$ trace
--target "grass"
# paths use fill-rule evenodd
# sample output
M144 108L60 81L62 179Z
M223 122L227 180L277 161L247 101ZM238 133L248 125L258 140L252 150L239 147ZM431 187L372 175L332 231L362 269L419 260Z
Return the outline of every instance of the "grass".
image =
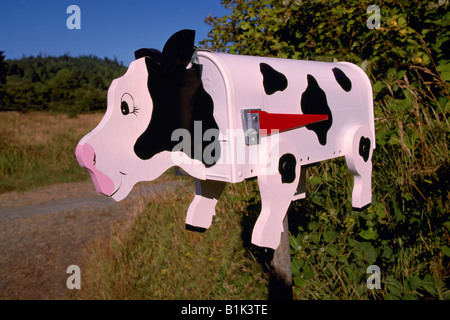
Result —
M126 232L115 234L108 245L93 246L88 271L84 273L84 287L75 298L86 299L258 299L266 299L267 295L266 278L259 264L243 246L242 235L250 232L242 224L242 203L231 201L241 193L243 185L229 185L219 205L212 226L204 233L196 233L185 230L185 214L193 195L192 183L190 187L181 187L174 193L152 200Z
M26 191L37 187L56 183L80 181L88 179L86 173L77 163L75 156L75 148L78 142L85 134L93 129L99 122L103 114L87 114L71 117L64 114L57 114L42 112L31 112L23 114L18 112L2 112L0 119L0 193L11 191Z

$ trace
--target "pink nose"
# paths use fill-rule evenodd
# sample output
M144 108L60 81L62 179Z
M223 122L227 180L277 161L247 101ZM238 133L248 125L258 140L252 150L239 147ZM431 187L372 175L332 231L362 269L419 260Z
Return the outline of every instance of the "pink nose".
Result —
M113 193L114 189L114 183L111 178L99 171L96 167L96 155L93 147L90 144L86 143L85 144L77 146L75 152L77 160L81 167L83 167L87 169L91 177L97 192L102 193L109 196Z

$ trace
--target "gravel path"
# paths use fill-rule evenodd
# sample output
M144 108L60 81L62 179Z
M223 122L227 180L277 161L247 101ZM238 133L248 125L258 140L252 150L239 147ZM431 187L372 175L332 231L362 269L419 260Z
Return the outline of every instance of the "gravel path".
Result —
M68 265L79 265L82 274L86 256L86 249L90 241L108 241L113 227L131 220L134 216L145 208L145 204L155 198L172 191L183 182L172 181L156 183L139 183L125 200L118 202L97 194L91 181L86 182L62 184L41 188L25 193L8 193L0 195L0 299L66 299L71 292L66 286L67 278L71 275L66 273Z

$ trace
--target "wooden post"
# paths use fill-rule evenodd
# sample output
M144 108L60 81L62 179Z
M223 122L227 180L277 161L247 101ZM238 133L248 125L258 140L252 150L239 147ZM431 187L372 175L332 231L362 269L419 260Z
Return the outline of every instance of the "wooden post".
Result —
M283 224L283 232L281 236L280 244L276 250L270 263L269 292L269 300L292 300L293 298L292 288L293 284L291 267L289 238L288 215L286 214Z

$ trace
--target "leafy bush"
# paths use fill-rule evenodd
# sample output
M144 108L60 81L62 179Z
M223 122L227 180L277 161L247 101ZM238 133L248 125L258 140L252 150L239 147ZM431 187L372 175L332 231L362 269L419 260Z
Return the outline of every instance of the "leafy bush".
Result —
M353 211L350 202L352 179L342 158L329 161L308 170L308 187L307 198L292 205L289 213L292 265L296 299L412 299L423 298L450 299L450 251L449 247L450 229L448 179L449 160L448 153L448 127L450 70L447 56L450 34L448 30L449 18L448 1L436 3L421 1L402 2L391 0L380 3L381 24L379 29L369 29L366 23L372 12L367 13L369 1L335 1L223 0L222 4L231 11L224 17L209 17L205 20L213 27L203 44L214 50L242 54L328 61L343 60L355 63L365 70L373 83L376 141L373 159L373 205L362 212ZM366 285L368 265L380 266L382 285L380 290L369 290ZM250 207L258 206L258 197L248 199Z

